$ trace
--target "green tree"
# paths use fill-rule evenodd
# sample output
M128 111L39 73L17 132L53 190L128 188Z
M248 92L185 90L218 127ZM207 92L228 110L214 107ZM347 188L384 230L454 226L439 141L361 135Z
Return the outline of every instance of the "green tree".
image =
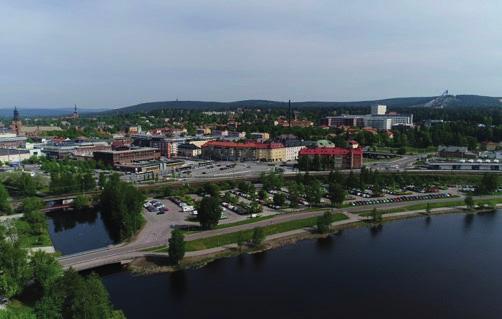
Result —
M298 207L299 202L303 191L302 192L302 187L303 185L293 182L292 183L288 185L289 198L290 204L291 207L294 208Z
M285 203L286 197L284 193L276 193L275 195L274 193L273 199L274 205L282 207Z
M10 214L12 210L10 202L10 197L5 187L1 182L0 185L0 215L3 214Z
M252 201L248 206L248 213L251 214L258 214L262 212L263 211L263 207L262 206L259 202L255 201Z
M429 215L431 214L431 204L428 202L426 205L426 214Z
M114 229L114 236L119 240L124 240L129 238L136 234L140 229L144 223L144 219L142 214L143 208L143 204L146 198L144 194L130 184L119 180L118 174L115 174L110 177L103 190L100 197L100 201L104 219L107 224L113 226L110 228Z
M80 210L90 207L92 203L91 202L91 198L90 200L89 196L81 194L82 195L78 195L74 200L74 203L75 209Z
M211 197L205 197L201 200L198 211L198 219L203 229L211 229L215 227L218 223L221 218L222 208L221 208L219 199L216 197L209 196Z
M467 208L471 210L473 209L475 204L472 196L466 196L464 200L464 202Z
M317 229L319 233L323 234L329 232L330 230L331 225L334 219L334 217L332 213L328 211L323 214L323 215L318 217L317 220Z
M25 214L28 212L37 211L42 209L45 205L43 201L40 198L36 197L29 197L22 200L22 208L21 212Z
M98 185L101 190L104 189L105 186L107 182L107 178L105 174L102 171L99 175L98 181Z
M372 221L375 223L381 223L383 221L383 217L381 212L376 209L378 208L374 207L371 214L372 218Z
M57 261L53 256L41 251L37 251L31 256L30 261L30 265L33 270L33 279L35 282L37 284L45 290L49 289L56 281L56 280L63 275L63 271L61 267Z
M496 174L490 173L485 173L482 178L479 185L478 186L477 190L479 194L489 194L495 192L498 188L498 178Z
M185 254L185 242L183 233L178 229L175 229L171 234L171 239L170 237L169 242L168 251L171 262L177 265L183 258Z
M341 185L337 183L334 183L329 185L329 193L332 204L333 205L337 207L341 207L345 199L346 195L345 189Z
M324 193L322 189L322 187L319 181L315 179L313 179L305 189L305 193L307 201L312 205L316 205L320 204L321 199Z
M253 229L253 231L251 240L251 244L256 247L261 245L264 242L265 238L266 237L263 229L259 227L257 227Z
M217 184L211 183L206 183L205 185L204 183L203 189L204 193L214 197L219 197L220 195L220 188Z
M32 272L27 261L27 254L26 250L20 247L18 243L14 242L8 242L3 239L0 243L0 295L3 295L9 298L18 294L22 291L27 281L31 278Z
M239 231L237 237L237 246L238 244L239 251L241 251L243 246L244 246L246 241L244 235L242 231Z

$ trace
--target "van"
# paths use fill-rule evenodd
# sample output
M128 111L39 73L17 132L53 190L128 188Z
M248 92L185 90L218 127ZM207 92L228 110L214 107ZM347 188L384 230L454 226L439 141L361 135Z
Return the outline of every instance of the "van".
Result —
M188 206L183 206L181 207L183 212L189 212L194 211L194 208L195 207L191 206L186 205Z

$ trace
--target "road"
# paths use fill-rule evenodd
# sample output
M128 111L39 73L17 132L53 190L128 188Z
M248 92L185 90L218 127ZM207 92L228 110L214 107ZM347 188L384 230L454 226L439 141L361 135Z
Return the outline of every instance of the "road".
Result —
M143 250L150 248L166 245L170 232L165 229L162 236L150 236L154 232L160 231L154 222L147 221L146 225L134 241L128 243L90 251L59 257L58 259L62 266L66 268L72 267L78 270L89 269L108 264L120 262L140 256L144 255ZM327 210L319 210L317 211L312 211L282 214L270 219L259 221L255 223L239 225L231 227L200 232L190 234L185 237L188 241L252 229L256 227L261 227L307 218L321 216ZM361 207L351 207L338 210L337 211L346 213L351 218L355 218L352 213L369 210L374 206L381 210L408 206L414 203L426 202L428 201L414 201L416 202L395 203L379 204L371 206ZM449 202L462 200L462 197L444 199L436 200L442 202ZM501 198L502 196L482 196L475 199L484 199Z

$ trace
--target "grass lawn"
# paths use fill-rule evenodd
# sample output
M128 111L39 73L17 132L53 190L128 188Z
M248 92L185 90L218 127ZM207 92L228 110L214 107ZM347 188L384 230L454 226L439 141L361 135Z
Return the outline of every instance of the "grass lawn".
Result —
M237 242L241 233L244 240L249 240L252 236L253 230L247 230L240 232L236 232L222 235L205 238L186 242L186 251L194 251L218 247L223 245L232 244ZM298 229L315 226L317 222L317 217L312 217L306 219L296 220L269 226L263 227L264 233L268 235L276 234ZM346 219L348 218L342 214L334 214L334 221L338 221Z

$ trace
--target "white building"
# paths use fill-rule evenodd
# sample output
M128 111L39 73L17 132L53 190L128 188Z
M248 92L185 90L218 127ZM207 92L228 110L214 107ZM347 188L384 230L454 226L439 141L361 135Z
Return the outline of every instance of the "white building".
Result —
M366 126L380 130L390 130L392 127L393 123L391 118L385 117L374 117L372 116L366 120Z
M302 145L300 146L293 146L285 147L285 152L284 161L293 161L298 160L298 155L301 149L305 148L307 146Z
M380 105L372 105L371 108L371 115L385 115L387 111L387 107L386 105L382 105L378 104Z

